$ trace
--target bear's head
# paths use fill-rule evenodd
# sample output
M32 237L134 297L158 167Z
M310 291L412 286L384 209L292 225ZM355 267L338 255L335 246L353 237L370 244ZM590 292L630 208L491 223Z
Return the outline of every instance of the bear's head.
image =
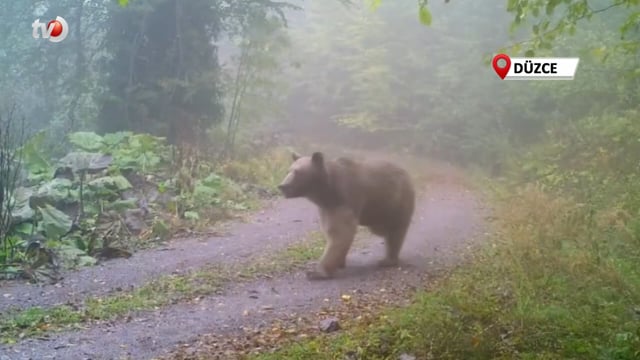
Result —
M315 152L310 156L301 156L294 152L292 155L293 162L289 169L289 172L278 187L282 194L287 198L308 197L313 195L313 193L319 190L326 184L327 178L327 173L324 162L324 155L320 152Z

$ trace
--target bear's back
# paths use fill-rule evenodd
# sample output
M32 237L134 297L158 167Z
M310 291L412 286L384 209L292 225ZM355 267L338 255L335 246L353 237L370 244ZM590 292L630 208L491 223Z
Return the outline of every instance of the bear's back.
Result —
M391 162L383 160L356 161L349 158L338 158L334 162L329 173L336 190L349 206L361 214L360 223L365 226L374 225L382 225L402 221L413 214L415 198L415 191L410 176L405 170Z

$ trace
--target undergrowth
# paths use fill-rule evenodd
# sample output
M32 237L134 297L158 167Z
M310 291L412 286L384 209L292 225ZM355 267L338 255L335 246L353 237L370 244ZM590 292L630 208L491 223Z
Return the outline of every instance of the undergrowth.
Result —
M221 170L224 175L237 181L252 184L263 187L268 190L275 191L277 186L286 174L291 164L291 152L287 149L277 147L269 150L257 156L252 156L244 159L232 160L221 165Z
M9 198L12 205L6 228L0 241L0 277L12 278L23 277L35 282L47 279L58 281L60 269L94 265L100 259L131 256L131 252L155 245L178 232L206 229L241 212L258 207L260 200L275 195L277 182L290 163L287 150L272 148L248 159L225 163L210 160L199 151L188 146L178 147L167 144L166 139L142 133L122 132L101 135L91 132L76 132L68 135L71 150L60 159L51 157L51 151L44 144L48 134L40 131L16 151L22 156L24 173Z
M416 296L414 303L407 308L389 310L373 324L358 326L335 336L324 336L287 345L275 353L259 355L256 359L397 359L400 354L409 353L421 359L640 359L640 256L640 222L614 208L603 208L597 211L585 203L549 194L532 185L521 188L517 193L499 201L492 238L471 264L455 270L445 279Z

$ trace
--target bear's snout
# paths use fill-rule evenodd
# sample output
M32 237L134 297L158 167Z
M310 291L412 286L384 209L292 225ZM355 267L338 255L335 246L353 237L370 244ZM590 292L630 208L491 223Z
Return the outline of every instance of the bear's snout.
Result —
M289 188L288 184L284 183L281 184L277 186L277 187L280 192L284 195L286 196L288 188Z
M293 185L289 183L283 183L277 186L277 187L282 194L285 198L289 198L296 197L295 194L295 190Z

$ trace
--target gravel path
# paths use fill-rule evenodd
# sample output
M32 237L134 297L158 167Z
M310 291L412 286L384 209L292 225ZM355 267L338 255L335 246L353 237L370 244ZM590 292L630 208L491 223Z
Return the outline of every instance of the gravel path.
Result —
M380 239L372 238L363 249L356 250L349 255L347 267L334 280L310 282L304 277L304 271L287 274L277 278L232 285L228 287L223 295L206 297L195 302L176 304L155 311L141 312L124 321L90 327L84 330L55 334L46 339L26 339L14 345L0 347L0 359L149 359L169 351L179 343L191 341L201 334L233 332L245 327L255 327L294 311L312 311L332 301L338 301L343 293L377 291L382 287L390 288L411 285L418 286L422 278L436 270L457 263L465 247L481 236L483 208L473 193L457 185L441 184L433 186L418 202L414 219L401 255L403 265L398 268L381 269L373 265L383 255L384 246ZM280 248L300 240L309 231L319 229L315 207L304 200L280 200L245 223L235 224L229 228L229 234L222 237L176 241L165 249L138 253L132 259L111 261L99 267L68 274L63 284L53 286L13 285L1 289L3 296L0 310L12 306L51 305L80 299L90 294L104 294L122 287L141 284L162 274L191 269L210 263L235 261L265 251L265 247Z
M287 201L278 199L245 222L230 224L221 236L204 238L174 239L165 246L155 249L137 252L130 259L114 259L93 267L88 267L72 272L66 273L64 279L56 284L4 283L0 283L0 312L13 308L26 308L34 306L48 306L79 301L90 295L102 296L115 291L136 287L162 275L174 273L180 273L210 264L221 264L240 261L254 254L283 248L299 240L310 231L318 228L316 212L313 206L302 199Z

